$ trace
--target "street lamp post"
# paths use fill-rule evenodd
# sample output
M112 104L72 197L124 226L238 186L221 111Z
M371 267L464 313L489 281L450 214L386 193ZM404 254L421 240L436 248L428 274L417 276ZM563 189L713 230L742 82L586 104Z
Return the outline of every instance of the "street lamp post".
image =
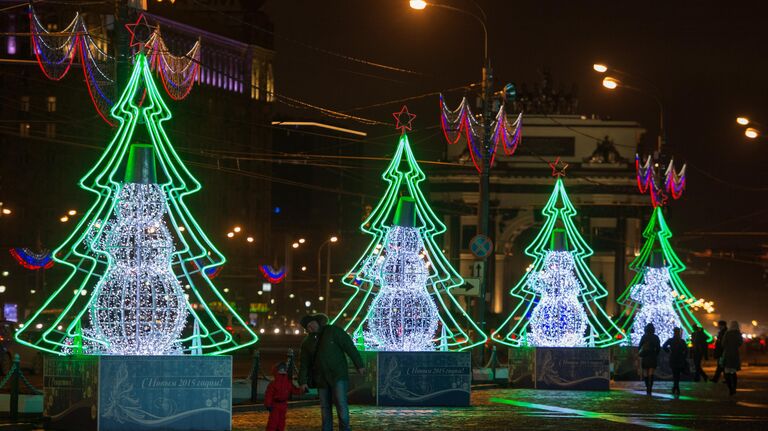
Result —
M328 245L326 260L326 269L325 292L324 300L325 304L324 310L327 316L329 312L330 292L330 260L331 262L330 244L338 241L338 236L332 236L322 243L318 249L317 258L317 275L318 297L322 296L322 267L321 254L324 246Z
M447 5L417 0L411 0L410 4L411 8L421 10L429 6L445 9L464 14L474 18L482 27L484 38L484 51L482 74L482 100L483 122L482 161L480 165L479 194L477 220L477 234L489 236L489 227L490 173L492 113L493 106L492 95L493 76L488 51L488 35L486 23L487 17L481 6L473 0L468 0L479 10L480 15L466 10ZM480 283L479 301L477 313L478 324L481 330L485 330L486 293L490 275L491 265L487 264L483 266Z

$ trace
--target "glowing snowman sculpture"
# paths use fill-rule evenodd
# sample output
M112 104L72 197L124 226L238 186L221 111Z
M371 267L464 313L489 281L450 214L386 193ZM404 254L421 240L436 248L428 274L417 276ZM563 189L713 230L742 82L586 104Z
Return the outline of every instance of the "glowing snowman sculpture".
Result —
M386 237L385 250L386 256L381 266L381 288L370 307L367 320L367 328L364 335L366 348L370 350L391 351L427 351L436 349L434 340L438 325L438 310L426 287L429 271L428 265L423 256L424 245L419 230L414 227L415 215L415 200L404 197L399 200L394 223Z
M649 266L644 269L644 283L634 285L630 292L630 298L640 304L640 311L636 314L632 329L631 339L632 345L638 345L643 334L645 326L649 323L654 325L655 333L663 342L673 336L673 328L682 326L679 316L675 313L674 306L675 295L671 283L668 269L663 266L658 267ZM687 334L683 334L684 339Z
M578 300L578 295L581 289L581 285L575 274L574 269L575 265L573 255L568 251L564 251L564 247L558 246L553 251L549 251L544 259L543 269L537 273L531 275L529 281L532 290L541 295L539 302L535 307L531 315L530 324L529 344L533 346L562 347L576 347L584 345L584 335L587 325L587 317L583 307ZM563 244L565 240L562 232L554 231L555 243Z
M163 220L166 210L166 195L156 182L153 150L151 146L132 145L126 171L126 179L120 188L116 198L115 215L104 228L101 244L110 257L110 265L96 293L91 310L92 332L97 352L105 354L136 355L158 355L180 353L180 346L178 342L187 319L186 300L182 289L171 268L171 255L174 250L172 238Z

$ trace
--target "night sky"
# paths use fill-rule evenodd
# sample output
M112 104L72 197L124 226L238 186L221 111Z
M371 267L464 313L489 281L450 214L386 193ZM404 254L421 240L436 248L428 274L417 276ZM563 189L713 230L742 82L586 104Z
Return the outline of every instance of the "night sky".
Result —
M742 114L768 127L768 95L765 16L768 8L759 1L726 2L662 1L639 2L518 0L512 1L476 0L488 14L489 50L498 91L506 82L537 84L542 70L549 71L556 87L568 90L575 84L582 114L638 121L648 130L647 142L654 140L658 130L658 111L652 98L628 91L609 92L600 86L601 76L591 70L593 62L603 62L649 80L659 89L665 112L668 153L689 166L688 189L682 199L671 204L668 220L675 235L674 242L684 260L690 251L736 252L733 257L694 260L692 267L710 266L705 275L683 277L694 294L712 300L724 319L768 321L768 287L758 260L759 253L768 254L768 236L702 236L697 232L768 232L768 184L765 167L768 162L768 138L748 140L734 120ZM278 93L342 111L396 99L445 90L481 81L482 27L469 16L434 8L414 12L405 0L354 0L312 1L271 0L263 8L275 22L276 82ZM444 145L438 133L438 96L431 96L408 102L410 110L416 113L415 132L430 130L418 142L417 156L424 158ZM383 156L394 148L393 128L342 123L370 133L368 153ZM388 123L400 103L349 112ZM315 50L296 41L340 54L415 72L402 73L366 65ZM472 0L444 0L448 4L471 10ZM457 104L462 92L448 92L449 105ZM315 115L285 110L284 115Z

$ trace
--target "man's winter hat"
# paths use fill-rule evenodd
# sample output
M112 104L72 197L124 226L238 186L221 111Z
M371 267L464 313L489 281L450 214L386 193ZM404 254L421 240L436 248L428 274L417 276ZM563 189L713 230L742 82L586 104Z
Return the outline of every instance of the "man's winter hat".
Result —
M321 327L328 322L328 316L319 312L318 314L313 314L304 316L301 320L300 323L303 328L307 329L307 325L312 321L317 321Z

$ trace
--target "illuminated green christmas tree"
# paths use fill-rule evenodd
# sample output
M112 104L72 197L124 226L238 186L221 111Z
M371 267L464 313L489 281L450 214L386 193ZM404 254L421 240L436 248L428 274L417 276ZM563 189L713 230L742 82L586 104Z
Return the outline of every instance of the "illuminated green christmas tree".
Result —
M360 258L342 280L343 284L352 289L353 293L333 321L342 324L353 337L360 349L379 350L465 350L486 342L487 337L467 314L450 290L464 285L464 281L436 243L436 238L447 229L430 207L419 185L426 177L413 155L405 129L410 129L409 125L400 126L401 120L396 113L398 124L403 130L396 152L382 177L388 184L385 194L361 226L361 230L370 236L371 240ZM399 115L413 117L405 108ZM410 335L419 342L405 340ZM438 325L430 324L433 318Z
M200 184L187 169L175 151L162 126L172 116L153 81L147 60L142 53L136 57L132 74L125 90L111 112L120 125L96 164L80 181L80 187L96 195L95 202L86 212L73 232L53 254L57 263L71 271L65 280L27 320L15 336L19 342L50 353L61 355L77 353L145 355L150 354L223 354L256 342L257 337L231 307L213 283L211 275L226 261L197 223L187 207L185 197L202 189ZM244 336L236 340L232 334L238 326Z
M594 253L580 233L573 220L577 213L567 194L562 177L567 165L558 161L551 164L556 181L554 189L542 212L545 218L544 225L524 253L535 260L520 281L509 291L516 301L515 307L504 322L490 335L494 341L513 347L539 346L560 347L605 347L622 342L623 336L602 307L599 301L607 296L607 291L588 266L587 258Z

